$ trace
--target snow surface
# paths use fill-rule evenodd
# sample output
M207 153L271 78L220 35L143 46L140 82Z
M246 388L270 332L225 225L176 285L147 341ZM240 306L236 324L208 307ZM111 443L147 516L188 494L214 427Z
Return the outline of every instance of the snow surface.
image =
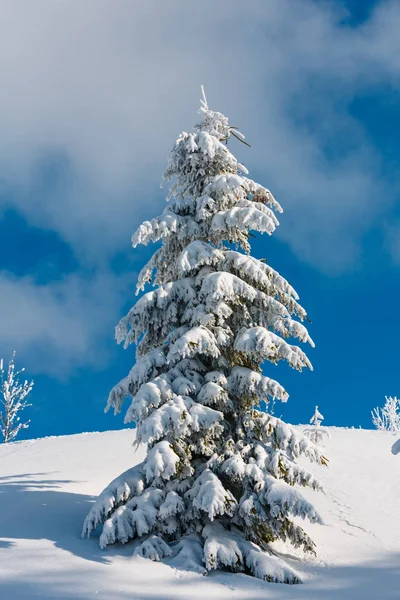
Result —
M289 551L289 564L304 577L304 584L291 586L264 582L246 575L216 572L204 578L201 574L181 571L178 564L171 564L172 559L157 563L133 554L134 544L114 546L101 551L96 538L80 539L82 523L94 498L118 474L144 459L144 449L129 449L136 433L131 430L76 435L18 442L0 446L0 598L23 600L38 598L60 600L68 598L99 599L139 599L148 600L187 599L311 600L398 600L400 596L400 515L397 507L400 494L400 459L390 452L395 437L387 432L328 428L331 435L325 442L324 453L329 459L329 468L303 462L324 484L325 494L304 489L304 496L311 500L324 519L325 526L301 522L317 545L317 558L302 557L299 551Z

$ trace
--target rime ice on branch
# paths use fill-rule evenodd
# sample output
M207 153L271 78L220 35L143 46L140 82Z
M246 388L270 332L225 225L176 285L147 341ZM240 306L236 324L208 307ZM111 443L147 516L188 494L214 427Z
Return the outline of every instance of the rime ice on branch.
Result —
M383 408L376 407L371 413L373 423L377 430L386 431L395 433L400 431L400 400L396 397L385 396L385 404Z
M1 387L0 392L0 432L3 438L3 443L12 442L16 437L21 429L26 429L29 425L29 421L25 422L21 422L19 413L25 408L31 405L27 402L26 398L32 389L33 385L33 381L29 382L26 379L23 383L19 383L18 376L24 369L15 373L15 351L8 365L7 372L4 368L3 358L0 362Z
M116 327L117 342L136 345L136 362L128 375L110 393L107 408L119 412L127 396L131 399L124 421L137 423L137 441L148 445L148 453L144 462L116 479L102 492L85 521L82 534L87 537L97 525L102 524L100 546L138 538L137 554L157 560L175 553L180 564L206 571L224 566L268 580L292 583L300 581L297 574L270 551L270 543L280 538L313 553L315 545L302 528L291 519L296 516L319 522L319 515L297 489L300 485L320 489L317 479L295 461L301 454L313 461L325 463L316 446L301 433L280 420L257 409L261 402L275 399L286 401L289 396L280 383L263 374L260 363L285 361L299 371L311 365L305 353L288 338L313 344L303 323L306 315L292 286L272 267L250 256L249 230L272 234L278 224L275 213L283 211L268 189L248 178L246 168L238 162L227 146L231 136L243 138L221 113L210 110L203 95L199 122L191 133L182 132L172 150L164 178L173 182L168 195L169 203L161 215L143 223L132 237L133 245L162 242L139 276L137 292L152 281L156 289L143 295Z

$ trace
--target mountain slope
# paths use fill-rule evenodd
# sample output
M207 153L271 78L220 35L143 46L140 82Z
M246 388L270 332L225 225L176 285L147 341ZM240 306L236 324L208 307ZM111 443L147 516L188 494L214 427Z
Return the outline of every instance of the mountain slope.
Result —
M304 585L292 586L265 583L244 575L217 573L205 577L182 571L172 566L132 557L132 544L100 551L96 539L84 540L80 538L81 525L94 496L116 476L143 458L144 450L135 453L131 447L134 431L95 433L18 442L0 447L0 596L21 600L37 598L60 600L69 598L98 599L131 598L144 600L234 598L293 600L394 600L400 598L400 517L398 510L400 491L400 457L392 455L390 449L394 440L391 435L375 431L329 428L331 439L326 442L325 454L329 459L329 468L308 466L324 483L325 494L304 491L323 515L325 526L304 524L317 544L318 558L304 557L288 548L276 547L291 554L291 563L304 577Z

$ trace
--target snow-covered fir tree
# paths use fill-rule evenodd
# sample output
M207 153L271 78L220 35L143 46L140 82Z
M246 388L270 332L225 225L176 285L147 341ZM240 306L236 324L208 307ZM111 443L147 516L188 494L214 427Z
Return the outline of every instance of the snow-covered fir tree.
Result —
M258 408L261 402L274 398L285 402L289 395L282 385L262 372L261 363L284 361L299 371L312 367L305 353L287 340L291 337L313 345L303 321L306 315L292 286L272 267L250 255L249 230L272 235L278 223L275 213L283 210L268 190L247 177L248 172L226 146L232 137L244 139L223 114L209 109L203 93L199 122L191 133L182 132L172 150L164 178L173 181L163 215L144 222L132 237L133 246L161 241L161 245L139 275L137 292L153 281L156 289L143 295L116 328L117 341L136 345L136 362L128 375L110 393L107 408L119 413L126 398L131 398L124 422L137 424L136 442L148 445L146 460L115 479L96 500L85 521L82 535L87 536L101 524L100 546L137 539L135 553L155 560L179 554L180 565L205 571L222 568L245 572L264 579L289 583L299 582L299 576L270 548L274 540L285 540L314 553L314 543L293 517L308 518L312 523L321 520L315 509L298 491L298 485L320 489L317 479L295 461L301 454L318 463L326 462L316 446L299 431Z
M314 413L309 422L313 426L305 429L304 433L314 444L319 445L323 444L324 436L329 437L329 433L327 429L321 426L321 422L325 419L318 409L316 405Z

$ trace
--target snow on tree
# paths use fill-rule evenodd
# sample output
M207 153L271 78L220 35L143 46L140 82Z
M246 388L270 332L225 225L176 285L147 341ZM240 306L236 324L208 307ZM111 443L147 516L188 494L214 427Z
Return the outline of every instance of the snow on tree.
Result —
M31 421L21 422L19 414L23 409L29 406L26 398L32 389L34 383L26 380L22 383L19 382L18 375L24 371L24 368L19 371L15 372L15 351L10 361L6 373L4 368L3 359L0 362L1 383L0 398L0 428L0 432L3 438L4 443L10 442L14 440L21 429L26 429Z
M314 345L302 321L307 317L292 286L268 264L250 256L249 230L272 235L278 223L275 213L283 210L268 189L248 178L248 173L226 146L231 137L244 138L221 113L210 110L203 93L199 122L191 133L182 132L172 150L164 178L173 181L168 196L169 203L161 215L143 223L132 237L133 246L161 241L161 245L138 276L137 293L153 280L155 290L145 293L116 327L116 339L126 347L136 343L136 362L127 376L111 390L106 410L120 412L125 398L132 398L124 422L137 424L137 443L147 444L148 454L144 462L118 477L98 497L84 523L82 536L87 536L101 524L100 546L137 539L136 554L156 560L174 555L179 564L202 571L223 568L250 573L266 580L295 583L300 577L270 549L274 540L285 540L314 553L314 543L293 518L299 516L318 523L321 517L297 489L298 485L321 489L317 479L295 461L301 454L323 465L326 461L314 444L294 428L257 407L273 398L286 402L288 394L281 384L262 373L261 363L285 361L294 369L312 368L304 351L287 340L291 337Z
M324 418L322 414L318 411L318 406L315 406L315 411L313 415L310 420L312 427L304 429L304 435L306 435L314 444L319 445L323 444L324 436L330 437L327 428L321 427L321 423Z
M374 426L379 430L383 431L396 432L400 431L400 400L395 397L387 397L383 408L376 407L371 413Z

